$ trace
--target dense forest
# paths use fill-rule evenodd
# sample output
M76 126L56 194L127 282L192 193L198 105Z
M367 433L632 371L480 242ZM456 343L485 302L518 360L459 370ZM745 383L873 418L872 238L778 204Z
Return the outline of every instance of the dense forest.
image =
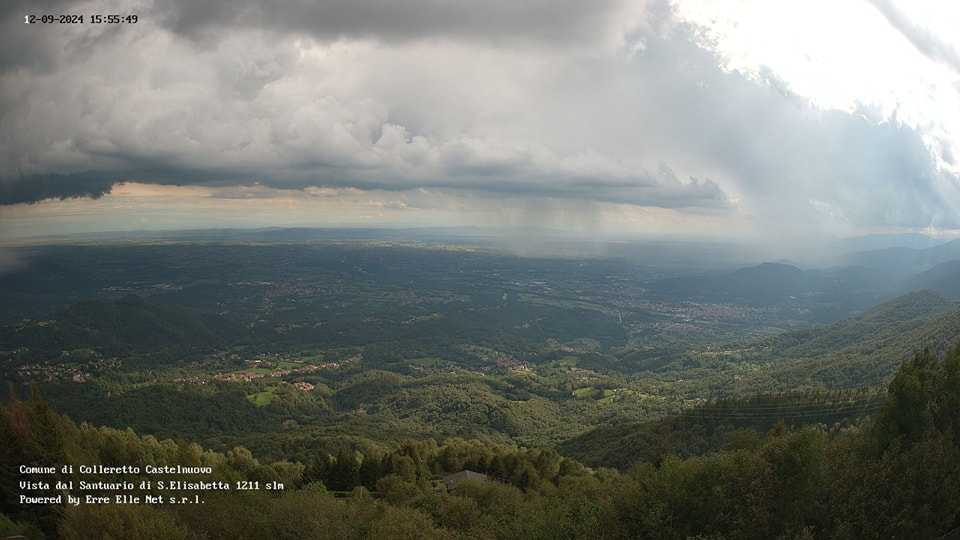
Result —
M342 447L334 453L319 451L307 460L262 462L242 446L220 453L187 441L141 436L132 431L78 424L54 412L35 390L26 402L13 395L0 412L2 451L0 534L71 538L312 538L545 538L568 537L621 538L826 538L939 537L960 524L960 361L960 343L940 358L925 348L899 368L876 415L835 430L818 423L791 429L782 418L766 432L744 427L729 433L720 449L682 458L666 443L652 460L635 461L628 469L589 468L552 450L488 444L473 440L407 440L388 451L361 451ZM24 490L21 482L41 477L50 482L128 482L116 489L105 488L106 495L163 496L155 474L107 471L80 475L81 466L128 467L147 472L151 466L208 467L200 482L222 482L229 488L198 494L199 503L137 503L19 504L24 493L63 494L68 490L35 486ZM485 474L481 481L466 481L447 493L438 482L443 476L463 469ZM721 416L722 406L705 409L701 420ZM274 489L238 489L251 484ZM705 429L703 422L687 429ZM30 473L54 468L50 474Z

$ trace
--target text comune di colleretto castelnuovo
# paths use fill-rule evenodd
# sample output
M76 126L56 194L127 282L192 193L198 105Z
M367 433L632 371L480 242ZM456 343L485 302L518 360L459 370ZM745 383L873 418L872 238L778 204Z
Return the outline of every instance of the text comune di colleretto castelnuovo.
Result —
M178 465L172 466L161 466L145 465L142 472L148 474L212 474L212 467L186 467ZM82 466L78 467L81 474L130 474L134 475L141 474L141 468L136 466L115 466L117 467L99 465L87 466Z

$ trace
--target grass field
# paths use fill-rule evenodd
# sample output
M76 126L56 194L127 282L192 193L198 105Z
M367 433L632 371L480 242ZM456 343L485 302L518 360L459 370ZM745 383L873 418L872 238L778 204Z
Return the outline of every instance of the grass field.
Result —
M258 407L263 407L269 404L275 396L276 387L270 386L265 391L245 396L249 401Z

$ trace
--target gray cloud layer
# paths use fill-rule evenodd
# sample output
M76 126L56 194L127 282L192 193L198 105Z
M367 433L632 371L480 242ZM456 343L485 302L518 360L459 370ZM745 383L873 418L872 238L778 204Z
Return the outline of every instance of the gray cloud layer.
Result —
M534 0L523 2L477 2L466 0L421 0L413 2L398 2L386 0L334 0L294 3L275 0L259 1L254 0L195 2L180 0L159 4L154 13L159 16L165 27L176 33L196 37L240 27L275 30L282 33L301 32L326 41L340 39L371 39L391 43L428 38L441 38L499 43L521 42L560 45L581 44L596 41L598 31L616 25L618 16L629 3L621 0L590 2L575 0Z
M887 20L891 26L901 33L920 52L932 60L949 65L955 72L960 73L960 55L955 49L913 22L899 10L888 0L868 0Z
M811 222L827 218L859 225L959 227L956 178L936 169L919 131L861 114L820 111L785 91L774 77L759 82L719 68L716 56L696 45L690 28L673 23L666 2L649 3L641 13L632 2L546 1L486 3L427 0L407 2L333 0L314 4L270 2L120 2L113 11L140 14L138 25L65 28L23 26L24 3L2 12L12 31L0 42L0 172L0 205L55 197L98 196L120 181L227 186L254 184L286 188L324 186L392 190L436 188L482 192L492 196L590 200ZM46 12L89 12L92 4L47 3Z

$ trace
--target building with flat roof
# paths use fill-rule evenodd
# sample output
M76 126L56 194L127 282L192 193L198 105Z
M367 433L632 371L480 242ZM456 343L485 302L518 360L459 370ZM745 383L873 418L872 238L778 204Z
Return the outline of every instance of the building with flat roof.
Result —
M460 483L466 480L470 480L478 482L483 482L487 480L486 475L468 470L465 470L445 476L442 479L443 484L447 492L453 491Z

